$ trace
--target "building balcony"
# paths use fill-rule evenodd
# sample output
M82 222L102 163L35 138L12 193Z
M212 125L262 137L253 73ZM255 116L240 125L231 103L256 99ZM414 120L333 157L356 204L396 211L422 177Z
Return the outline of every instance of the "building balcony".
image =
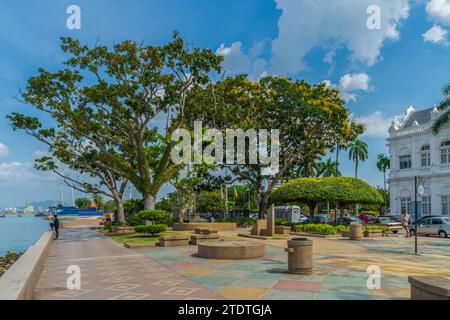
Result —
M426 176L446 174L450 174L450 164L438 164L440 165L435 165L427 167L421 167L406 169L401 169L391 170L389 177L390 179L407 178L409 177L412 178L415 176Z

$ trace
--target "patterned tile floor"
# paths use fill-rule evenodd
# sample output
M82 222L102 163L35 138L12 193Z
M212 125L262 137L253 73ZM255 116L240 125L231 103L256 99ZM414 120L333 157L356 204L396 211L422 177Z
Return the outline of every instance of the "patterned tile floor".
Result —
M420 238L419 245L420 255L413 255L413 240L402 237L384 238L354 242L343 239L334 240L314 238L314 274L304 276L287 274L287 254L283 251L287 241L266 241L266 254L264 258L238 261L202 259L196 256L196 246L128 250L92 230L82 229L62 229L60 240L54 243L34 296L37 299L284 299L291 300L334 299L357 300L380 299L408 299L410 294L408 275L420 274L441 275L450 278L450 239ZM66 290L67 269L68 265L77 265L81 268L82 290ZM382 271L381 290L368 290L367 285L367 268L371 265L378 265Z
M150 258L143 255L124 248L112 240L86 228L77 228L75 229L62 229L60 233L60 239L53 244L45 264L44 269L34 294L34 299L49 299L53 300L64 299L117 299L124 300L129 299L133 300L150 299L220 299L221 297L202 286L175 272L169 268ZM66 273L70 265L79 266L81 275L81 290L68 290L66 283L71 274Z
M314 257L315 269L312 275L304 276L287 274L287 255L284 251L285 241L266 241L266 256L261 259L234 261L226 260L210 260L196 257L196 246L161 249L140 250L148 256L220 295L229 299L324 299L364 300L373 299L408 299L410 295L410 286L408 282L408 275L421 274L429 274L450 277L450 239L420 238L419 243L420 255L413 255L413 240L401 236L354 242L344 239L334 240L314 238L315 253ZM371 290L367 289L367 266L376 265L381 268L381 290Z

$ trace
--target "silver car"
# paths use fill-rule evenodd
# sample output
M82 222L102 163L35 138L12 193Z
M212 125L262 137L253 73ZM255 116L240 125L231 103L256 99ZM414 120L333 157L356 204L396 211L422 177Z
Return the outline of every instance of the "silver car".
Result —
M450 217L446 216L434 216L432 217L427 217L423 218L418 221L417 230L417 234L426 236L430 235L434 236L436 235L442 238L447 238L450 234ZM415 224L410 224L411 235L415 235Z

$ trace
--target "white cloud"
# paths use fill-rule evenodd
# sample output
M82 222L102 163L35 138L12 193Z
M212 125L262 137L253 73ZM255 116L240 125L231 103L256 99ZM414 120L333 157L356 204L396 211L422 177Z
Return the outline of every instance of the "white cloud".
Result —
M441 23L445 24L450 25L450 0L431 0L427 5L426 7L426 11L430 19L431 19L435 22Z
M369 81L370 83L370 77L365 73L359 73L357 74L346 74L341 77L339 84L337 86L333 84L329 80L325 80L324 82L326 86L338 89L342 98L346 101L356 101L357 99L356 91L366 91L366 92L370 90Z
M39 150L35 150L37 151L33 152L32 156L35 158L40 158L49 154L45 151Z
M449 31L442 25L450 25L450 0L432 0L427 3L426 10L428 17L434 24L431 28L422 35L425 42L429 42L435 44L448 45L447 36Z
M397 40L400 36L397 27L409 16L409 0L344 0L336 1L332 0L326 1L294 0L276 0L278 9L283 10L278 23L278 38L272 42L272 56L270 60L271 71L279 74L295 73L305 68L303 58L313 48L332 42L344 46L351 52L350 60L361 62L369 66L373 65L379 58L381 49L386 39ZM367 25L367 8L371 5L377 5L381 11L381 30L368 30Z
M248 74L252 78L258 78L267 70L267 62L265 59L259 58L268 41L264 40L257 43L246 52L241 42L233 42L229 48L223 42L216 51L216 53L224 57L223 67L226 72L231 75L240 74Z
M24 163L16 161L12 161L14 162L8 162L0 163L0 178L29 178L33 176L34 175L32 171L32 165L28 163Z
M5 156L9 154L9 150L5 144L1 143L0 144L0 157L1 157Z
M425 42L429 42L437 44L443 44L447 43L447 37L448 33L445 29L438 25L434 25L434 26L422 35L424 39Z
M361 123L365 124L366 130L363 135L363 136L371 138L385 138L389 136L388 131L391 125L393 117L384 116L381 111L377 111L369 115L355 117L354 120Z

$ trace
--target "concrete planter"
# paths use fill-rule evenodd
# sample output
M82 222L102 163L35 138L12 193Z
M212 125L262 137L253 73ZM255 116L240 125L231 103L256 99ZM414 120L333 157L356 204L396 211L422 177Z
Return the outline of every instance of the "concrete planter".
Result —
M383 236L383 234L382 230L365 230L364 233L364 237L370 238L381 237Z
M284 250L288 253L288 273L294 274L307 275L312 273L313 265L313 241L306 238L298 238L287 241L289 247Z
M291 230L291 227L287 226L276 226L275 229L275 233L278 234L290 234Z
M443 277L431 276L409 276L408 280L411 286L411 300L450 300L450 280Z
M350 235L350 240L361 240L363 237L363 232L362 225L360 224L352 223L354 224L350 224L350 231L349 229Z

